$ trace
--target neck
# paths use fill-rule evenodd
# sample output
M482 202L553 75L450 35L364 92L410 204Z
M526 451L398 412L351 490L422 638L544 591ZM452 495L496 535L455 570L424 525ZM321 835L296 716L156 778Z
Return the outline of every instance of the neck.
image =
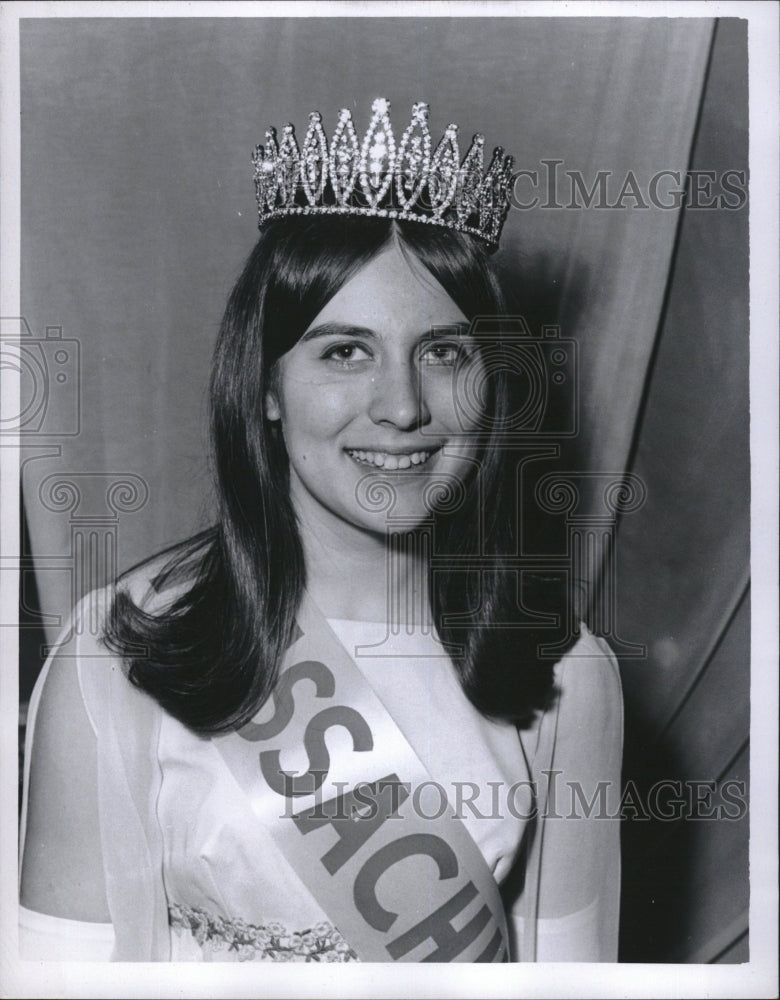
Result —
M387 621L413 625L427 624L430 617L428 597L427 560L420 537L414 533L392 537L349 529L341 531L338 525L328 524L308 525L300 518L301 533L306 567L308 592L325 617L372 621Z

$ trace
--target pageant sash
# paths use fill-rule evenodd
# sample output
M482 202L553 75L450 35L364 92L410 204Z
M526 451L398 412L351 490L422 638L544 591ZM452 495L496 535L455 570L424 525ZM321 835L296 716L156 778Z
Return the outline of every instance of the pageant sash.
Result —
M461 821L440 794L427 799L414 791L434 786L423 764L308 596L298 617L298 635L285 656L276 690L253 722L215 742L255 812L304 884L362 961L389 962L501 962L508 958L505 914L498 889L484 858Z

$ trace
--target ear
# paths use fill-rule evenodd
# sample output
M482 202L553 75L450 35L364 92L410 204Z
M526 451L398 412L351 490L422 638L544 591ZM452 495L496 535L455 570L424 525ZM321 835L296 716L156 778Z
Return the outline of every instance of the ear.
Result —
M272 389L266 392L264 399L264 407L265 415L268 420L273 422L281 420L281 412L276 394Z

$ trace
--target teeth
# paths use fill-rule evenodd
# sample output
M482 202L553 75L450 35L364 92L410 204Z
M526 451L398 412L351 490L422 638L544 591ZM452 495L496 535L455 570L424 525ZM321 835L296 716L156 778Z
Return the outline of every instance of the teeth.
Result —
M407 454L393 455L385 453L359 450L349 450L348 454L358 462L370 465L390 471L403 470L409 469L413 465L420 465L427 461L431 453L426 451L419 451Z

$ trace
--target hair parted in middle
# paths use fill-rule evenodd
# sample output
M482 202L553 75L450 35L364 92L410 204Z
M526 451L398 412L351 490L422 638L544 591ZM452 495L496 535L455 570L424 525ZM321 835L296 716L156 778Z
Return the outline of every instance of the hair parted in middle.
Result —
M327 217L271 219L264 227L229 298L215 350L210 383L211 428L217 507L213 526L170 550L165 568L155 574L154 591L172 594L162 610L150 611L131 597L121 577L103 641L126 659L130 680L157 700L167 712L200 734L224 732L249 722L273 691L284 654L290 642L306 581L304 554L289 490L289 466L280 426L265 417L264 398L273 385L277 361L291 348L334 294L394 239L437 280L467 318L504 315L503 297L483 246L470 236L413 222ZM441 640L458 653L451 656L465 694L482 714L525 725L551 696L553 660L539 657L539 645L566 642L569 604L562 580L553 573L521 579L503 561L517 550L518 509L509 449L500 446L501 425L512 404L512 386L506 371L497 366L485 395L493 427L462 501L436 518L437 572L429 574L433 620ZM523 607L545 613L559 624L543 630L511 627ZM480 555L487 565L476 571L441 571L447 556Z

